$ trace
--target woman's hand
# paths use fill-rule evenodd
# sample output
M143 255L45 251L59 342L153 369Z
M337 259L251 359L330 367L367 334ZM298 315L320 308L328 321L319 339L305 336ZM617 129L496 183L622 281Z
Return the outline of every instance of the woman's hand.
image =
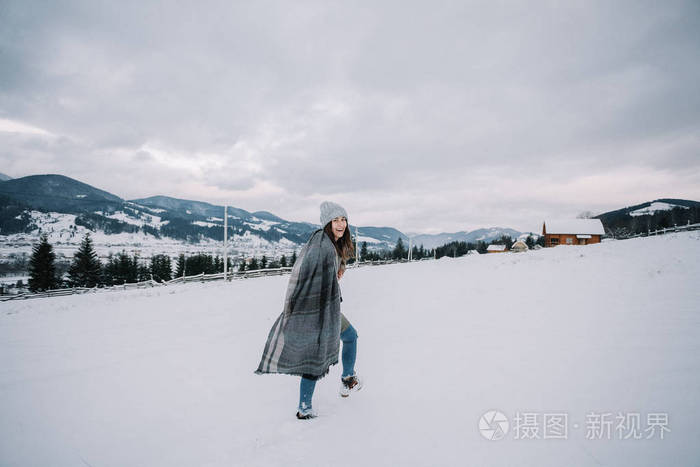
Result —
M337 277L339 281L342 277L344 273L344 269L342 268L338 270Z

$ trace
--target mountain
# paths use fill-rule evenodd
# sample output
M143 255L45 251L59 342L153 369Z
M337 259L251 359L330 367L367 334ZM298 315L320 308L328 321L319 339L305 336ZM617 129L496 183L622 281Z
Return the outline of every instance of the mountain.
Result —
M452 233L443 233L430 235L426 234L417 235L412 238L412 244L419 246L422 244L425 248L431 249L452 242L457 241L471 243L476 243L479 241L489 242L497 239L504 235L509 236L514 239L518 238L522 233L509 228L491 227L493 228L483 228L467 232L463 231Z
M53 174L31 176L0 182L0 237L4 242L30 244L40 232L50 233L50 241L76 245L87 231L92 232L96 243L109 248L115 243L139 251L164 247L162 242L169 241L174 251L173 242L185 242L190 245L215 245L223 240L223 207L204 202L160 196L127 200L66 176ZM264 253L278 255L291 252L305 243L318 224L288 221L267 211L250 212L233 206L228 206L228 239L233 251L243 255ZM387 227L359 227L350 225L351 233L358 233L371 249L393 248L398 238L408 239L400 231Z
M284 222L284 220L278 217L273 214L266 211L257 211L251 214L260 219L276 222Z
M124 248L137 249L143 253L168 247L172 252L182 248L181 243L201 248L214 248L223 241L224 207L204 202L170 197L162 195L128 200L65 176L64 175L36 175L0 182L0 236L4 242L30 244L40 232L50 233L50 241L76 246L86 232L92 232L96 246L103 245L106 251L116 244ZM288 221L268 211L250 212L230 205L227 210L228 237L233 254L245 255L258 254L279 255L293 252L306 242L312 232L321 226L312 223ZM412 245L431 249L453 241L476 242L481 240L489 242L506 234L516 239L521 233L509 228L490 228L433 235L420 234L412 237ZM357 235L359 243L366 242L370 250L393 249L399 238L408 246L409 237L393 227L349 226L352 235ZM20 237L7 238L11 235L24 235Z
M0 174L0 182L1 182L13 179L9 176L5 174L1 173Z
M129 200L133 203L151 208L162 209L173 212L177 212L185 218L189 216L210 217L221 217L223 220L223 206L217 206L204 202L180 199L160 195L158 196ZM244 210L229 206L228 209L228 214L234 216L247 217L251 214Z
M393 248L400 237L405 244L407 243L408 237L397 229L389 227L360 227L357 233L358 239L360 243L367 242L369 248L376 248L380 247L385 248ZM356 234L356 229L353 225L350 232L354 235Z
M170 227L160 228L168 235L177 237L177 233L170 230L174 223L178 223L181 231L183 220L201 227L214 228L212 232L214 238L222 240L223 232L223 217L224 207L202 202L178 199L165 196L156 196L148 198L130 200L133 208L146 207L157 213L164 220L169 220ZM227 210L228 220L228 227L235 233L243 234L246 230L268 240L273 241L285 238L290 241L299 244L305 243L312 232L321 226L313 223L287 221L267 211L257 211L252 213L245 210L229 206ZM367 241L369 249L378 249L393 248L399 237L407 242L407 237L398 230L388 227L361 227L349 225L352 235L358 234L360 242Z
M123 200L115 195L62 175L48 174L46 175L34 175L5 181L0 184L0 195L5 195L23 203L32 208L49 211L77 213L82 212L91 212L97 209L108 209L117 207L123 204Z
M203 202L173 198L165 196L156 196L152 197L131 200L131 209L146 209L157 215L168 224L160 228L162 234L175 238L190 239L198 234L217 240L223 240L223 228L224 206L219 206ZM297 244L304 244L311 233L318 227L312 224L287 221L266 211L258 211L254 213L235 207L229 206L227 211L229 235L243 235L247 232L268 241L274 242L284 239Z
M700 202L690 200L662 198L604 213L594 217L601 220L607 233L614 236L624 236L672 227L676 225L692 224L700 222Z

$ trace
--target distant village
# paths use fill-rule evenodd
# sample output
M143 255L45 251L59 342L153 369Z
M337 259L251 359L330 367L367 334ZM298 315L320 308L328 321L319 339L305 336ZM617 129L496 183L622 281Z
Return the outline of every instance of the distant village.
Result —
M35 294L76 293L103 288L149 287L189 281L226 280L288 273L296 261L297 251L279 257L242 255L234 258L226 256L227 248L221 243L222 254L201 253L187 254L156 254L144 258L137 253L130 254L123 250L102 260L98 257L90 233L86 233L74 256L59 260L46 234L42 234L25 267L29 273L15 282L0 284L1 299L38 296ZM561 246L583 246L597 244L606 239L622 239L680 231L700 229L700 203L680 200L690 206L668 204L665 199L602 214L594 218L587 217L561 220L543 220L541 233L520 234L516 239L506 234L492 240L454 241L432 248L412 244L410 236L408 247L400 235L392 248L368 248L367 241L354 242L354 255L346 261L351 267L465 256L469 254L523 253L528 251Z
M208 254L180 255L176 264L172 264L170 257L166 255L155 255L148 259L131 256L123 252L108 258L106 264L102 264L94 250L91 238L87 234L69 266L62 269L55 264L55 254L46 236L42 236L39 243L34 247L29 266L30 277L27 283L19 281L11 286L4 285L0 289L1 295L51 291L57 289L111 287L128 284L164 283L189 277L225 275L230 271L231 276L253 273L260 276L267 271L276 274L291 268L296 260L296 251L289 259L284 255L280 258L244 258L235 265L230 259ZM348 264L400 262L427 259L436 259L446 256L460 256L471 253L486 254L512 252L516 253L561 245L583 245L599 243L605 232L600 219L574 219L565 221L547 221L543 223L542 235L532 235L514 240L507 235L488 244L482 241L476 243L454 242L432 249L425 249L422 245L405 247L400 237L393 250L369 251L365 241L355 248L355 256L349 259Z

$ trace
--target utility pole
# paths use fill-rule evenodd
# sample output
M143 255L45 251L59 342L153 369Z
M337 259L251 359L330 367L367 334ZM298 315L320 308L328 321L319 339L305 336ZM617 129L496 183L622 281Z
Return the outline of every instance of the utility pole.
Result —
M412 239L409 235L408 255L408 261L410 262L412 259Z
M356 261L356 265L359 265L360 258L359 255L359 233L358 228L356 225L355 242Z
M227 278L227 205L225 205L224 208L224 250L223 254L224 270L224 279L226 282Z

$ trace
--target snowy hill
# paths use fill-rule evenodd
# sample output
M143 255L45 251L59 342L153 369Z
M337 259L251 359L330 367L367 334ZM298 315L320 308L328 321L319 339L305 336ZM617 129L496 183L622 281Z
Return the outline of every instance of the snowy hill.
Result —
M0 261L29 255L40 234L45 232L61 257L71 258L86 232L91 232L98 254L104 259L110 254L123 250L147 258L156 254L167 254L174 257L181 253L190 254L200 252L219 254L223 239L223 207L204 202L160 196L128 200L62 175L36 175L11 180L0 184ZM233 206L228 206L228 236L230 247L229 256L235 259L266 255L273 258L291 254L302 246L318 225L306 222L287 221L267 211L250 212ZM466 242L489 241L508 235L516 239L520 233L511 229L492 228L451 234L417 235L413 240L414 245L432 248L457 240ZM407 246L409 238L394 227L350 226L352 234L357 236L360 244L366 242L369 250L393 249L400 237Z
M463 231L452 233L445 233L429 235L425 234L416 235L413 239L413 244L418 245L423 244L424 247L431 249L448 243L457 241L461 242L474 243L481 241L488 243L501 238L501 236L509 236L514 239L518 238L524 234L509 228L493 227L491 228L483 228L471 231Z
M678 205L665 202L655 201L646 206L642 207L628 212L629 215L634 217L639 216L648 215L652 215L658 211L667 211L672 209L678 207L682 209L689 209L689 206Z
M107 209L120 206L123 200L117 196L68 177L61 175L50 174L46 175L35 175L4 181L0 187L0 194L11 197L33 208L39 208L46 211L69 212L90 212L96 209Z
M130 253L138 253L145 258L162 253L174 256L181 253L211 252L218 253L223 241L224 207L202 202L162 196L128 200L62 175L35 175L7 181L0 184L0 261L28 255L42 232L46 233L60 256L72 257L85 233L91 232L98 253L105 259L108 254L124 250ZM250 212L236 207L228 207L228 217L230 256L236 258L267 255L274 258L291 254L302 246L318 225L305 222L287 221L267 211ZM360 241L367 241L370 249L392 248L402 234L393 228L359 227ZM351 226L353 234L359 228Z
M698 207L700 202L689 200L664 198L646 202L636 205L627 207L613 211L607 212L594 217L604 219L615 216L624 215L638 216L643 215L652 215L656 212L670 210L677 207L683 209Z
M692 224L700 222L700 202L688 200L663 198L601 214L595 217L601 220L607 233L617 236L623 236L642 233L659 229L672 227L676 225Z
M698 312L700 273L700 233L692 232L582 246L565 246L518 254L480 255L348 270L342 280L343 310L359 333L357 369L365 377L365 388L345 400L337 396L340 367L318 383L313 406L321 415L312 422L295 420L299 378L253 375L271 324L281 311L289 275L222 283L192 284L163 288L11 302L0 305L0 346L4 358L0 371L0 465L103 466L396 466L504 466L695 465L700 457L698 416L700 316ZM493 432L479 430L479 419L490 410L503 412L510 424L502 440L487 439ZM544 414L567 414L565 439L543 439ZM616 415L640 415L639 439L635 439L634 423L617 424ZM663 440L653 421L665 413L668 417ZM610 438L594 428L597 418L610 428ZM516 435L536 432L539 439L516 439Z

